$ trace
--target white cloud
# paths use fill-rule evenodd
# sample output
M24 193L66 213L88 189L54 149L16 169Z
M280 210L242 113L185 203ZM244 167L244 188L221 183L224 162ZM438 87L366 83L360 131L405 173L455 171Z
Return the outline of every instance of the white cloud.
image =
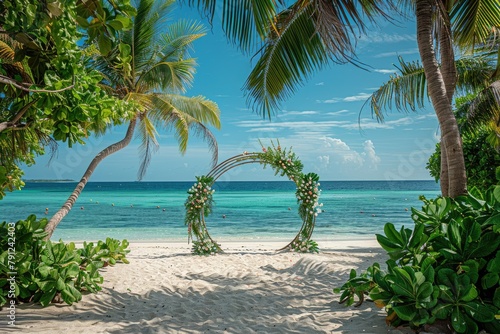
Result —
M413 119L410 117L406 117L398 119L387 121L382 123L377 121L373 119L366 118L362 118L359 123L353 123L340 125L340 127L347 129L359 129L363 130L370 129L378 129L382 128L387 129L392 129L398 126L401 126L413 124Z
M333 99L321 100L316 100L317 103L324 103L328 104L341 102L343 100L340 98L331 98Z
M416 35L412 34L391 34L376 32L370 32L366 35L361 35L360 41L375 43L395 43L407 41L416 41Z
M278 128L274 127L269 127L267 128L261 127L257 128L253 128L246 131L247 132L278 132L279 130Z
M283 129L304 129L319 130L326 129L334 127L338 127L351 123L347 121L297 121L279 122L257 121L241 121L236 123L236 126L246 128L255 128L264 129L268 128ZM254 132L254 130L251 131Z
M238 127L247 128L245 132L260 133L273 133L285 130L295 131L290 134L295 136L301 133L304 135L313 133L322 136L326 135L328 131L331 136L331 129L338 128L353 130L384 129L393 129L397 127L406 126L410 125L414 123L414 119L410 116L392 120L381 123L371 118L362 118L359 123L356 121L337 121L333 120L325 121L296 121L270 122L265 120L259 121L241 121L234 124ZM342 110L337 113L342 113L347 110ZM334 116L335 112L327 114Z
M318 156L319 163L319 167L322 169L327 169L330 163L330 157L327 155L321 155L323 156Z
M345 102L363 101L367 100L371 95L372 94L366 93L360 93L354 96L345 97L343 100Z
M329 112L325 114L327 115L335 116L339 115L344 114L349 112L349 110L345 109L337 111L333 112Z
M314 115L319 113L316 111L310 110L308 111L284 111L283 114L290 115Z
M341 102L348 102L363 101L367 99L371 96L371 94L362 92L363 93L358 93L357 95L344 97L345 98L333 98L325 100L316 100L317 103L324 103L329 104Z
M324 82L320 82L315 84L317 86L323 86L324 84Z
M407 51L401 51L389 52L381 53L374 55L375 58L390 57L395 57L401 55L409 55L418 54L419 52L417 48L413 48L415 49L405 50Z
M325 137L324 140L324 145L326 148L326 152L333 156L333 160L338 162L341 164L347 164L357 168L361 167L363 163L363 159L359 153L351 149L346 143L341 140L337 138Z
M380 157L376 153L374 143L370 140L366 140L363 144L363 151L359 152L349 147L349 145L341 140L341 139L329 137L323 137L324 147L323 151L328 155L321 155L317 157L321 167L326 168L332 163L343 166L346 168L354 168L358 169L364 167L371 169L377 169L377 167L381 161Z
M364 151L362 155L367 163L369 168L377 169L377 167L381 160L376 154L374 145L372 141L370 140L366 140L363 145L364 147Z
M385 74L394 74L396 71L395 70L385 69L375 69L374 72Z

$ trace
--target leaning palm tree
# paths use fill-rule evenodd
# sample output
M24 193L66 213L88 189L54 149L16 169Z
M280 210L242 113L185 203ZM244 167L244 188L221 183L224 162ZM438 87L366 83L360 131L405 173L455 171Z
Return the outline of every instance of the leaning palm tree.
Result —
M164 19L175 1L171 0L156 5L154 0L140 0L137 7L137 14L133 21L132 29L120 35L118 46L106 55L95 55L90 64L100 71L104 78L102 85L110 94L131 103L133 111L128 120L128 128L124 138L101 151L92 161L71 195L62 207L50 220L45 229L50 237L58 224L71 209L97 166L103 159L127 146L131 141L136 130L142 142L140 147L142 159L137 178L142 179L150 161L151 155L158 146L156 134L159 129L174 129L181 153L186 151L190 130L194 131L196 135L201 135L208 143L213 155L213 164L217 162L217 145L215 139L208 126L220 127L219 110L216 104L200 96L188 97L181 95L192 82L195 71L196 61L188 53L193 41L204 35L204 30L199 24L182 21L167 26Z

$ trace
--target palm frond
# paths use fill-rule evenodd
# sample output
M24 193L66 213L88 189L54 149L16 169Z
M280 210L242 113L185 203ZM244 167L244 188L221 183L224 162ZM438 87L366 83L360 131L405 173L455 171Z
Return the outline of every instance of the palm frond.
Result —
M157 94L155 102L156 108L151 111L151 115L150 117L161 121L159 127L162 123L167 124L168 117L171 110L175 110L201 123L213 126L218 129L220 128L220 111L216 103L207 99L202 96L189 97L173 94Z
M202 138L208 145L210 153L212 151L212 156L211 167L216 167L218 160L218 144L215 137L211 131L203 124L197 121L191 121L189 124L190 128L193 130L195 135Z
M136 73L140 73L146 65L151 61L152 54L154 58L155 47L159 38L159 33L164 30L164 26L175 1L171 0L160 2L152 0L140 0L138 5L136 17L133 20L133 27L131 31L125 33L122 40L131 46L131 52L133 61L132 68L132 77L136 77Z
M190 57L188 52L192 47L194 41L206 35L206 30L203 25L194 21L186 20L180 20L171 24L170 24L167 31L161 35L160 47L159 51L161 55L160 57L160 61L167 61L181 57L184 59Z
M14 49L6 43L0 40L0 59L5 60L11 61L14 59L15 53Z
M383 110L390 110L394 107L398 111L414 111L418 108L423 108L427 97L427 84L423 68L418 61L412 62L406 62L399 56L399 74L392 75L389 80L373 93L371 97L366 101L370 103L372 114L380 121L384 120Z
M450 15L453 27L454 35L454 41L462 48L472 51L474 46L487 40L490 35L492 28L500 26L500 3L496 0L482 0L468 1L463 0L456 1Z
M165 90L175 93L185 92L191 85L194 78L196 62L194 58L184 59L186 60L181 59L177 61L167 62L160 62L156 63L144 73L139 78L136 84L138 91Z
M379 121L384 121L384 116L383 111L394 109L406 112L423 108L427 98L427 83L423 68L420 62L405 62L402 57L399 57L399 67L398 67L399 74L392 75L389 80L378 88L367 101L370 105L372 113ZM457 71L457 92L464 94L469 94L486 87L490 84L493 65L491 57L486 57L482 55L461 58L455 61Z
M392 11L398 10L398 14L402 14L402 10L399 10L391 1L369 0L360 1L344 0L333 1L329 0L316 0L308 2L313 4L315 8L312 19L314 20L316 29L320 38L325 45L331 56L338 62L342 63L354 61L354 42L357 36L365 32L369 24L376 25L376 18L381 16L390 21L394 21L389 14ZM295 4L302 6L302 1ZM407 3L404 7L412 8Z
M141 144L139 147L139 151L141 159L141 163L138 172L137 176L138 180L142 180L149 166L151 160L152 154L158 150L159 146L156 137L157 132L154 126L147 116L147 114L142 114L139 118L139 120L137 136L139 136L141 140Z
M173 128L176 140L178 141L180 153L184 154L187 149L189 137L189 130L194 129L196 134L201 136L207 142L212 153L212 162L218 161L218 147L214 136L209 130L207 124L220 129L220 112L217 106L214 102L207 100L203 96L189 97L180 95L164 94L156 94L155 105L157 107L149 112L149 116L156 126L168 129Z
M155 104L154 99L155 99L154 94L146 93L141 93L131 92L126 96L126 100L131 101L133 101L138 107L138 111L142 113L144 113L147 111L155 108Z
M478 88L485 88L491 83L492 75L495 68L495 62L491 55L485 54L479 54L469 57L462 57L456 61L457 75L458 73L457 82L457 90L463 94L467 94L472 92L476 92Z
M295 92L297 86L301 85L305 77L324 66L328 60L326 49L318 35L312 17L314 10L314 6L310 4L297 11L282 13L278 19L279 25L279 34L275 34L268 39L261 56L245 83L245 90L247 90L247 97L255 111L265 117L271 118L271 113L277 110L281 101L285 100Z
M464 127L464 131L471 132L477 131L477 129L492 121L496 128L500 123L500 80L494 82L485 89L479 92L474 100L470 104L467 109L466 118L467 121Z
M278 10L278 5L284 6L285 0L223 0L220 6L220 1L214 0L184 0L193 6L197 3L198 7L207 17L211 25L216 12L220 16L223 30L231 43L238 44L241 49L245 51L251 51L255 46L258 41L265 39L270 28L272 28L273 20Z

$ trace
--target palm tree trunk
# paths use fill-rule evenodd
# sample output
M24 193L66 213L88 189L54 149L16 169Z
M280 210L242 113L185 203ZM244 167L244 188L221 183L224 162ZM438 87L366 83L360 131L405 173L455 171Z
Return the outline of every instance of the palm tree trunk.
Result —
M441 180L441 187L443 195L445 194L453 198L467 193L466 182L466 173L461 140L457 122L453 113L451 103L447 93L447 86L439 67L434 49L432 30L432 8L430 0L417 0L416 5L417 31L417 40L421 58L428 84L428 91L440 125L442 136L441 148L442 152L441 159L446 159L446 163L448 174L448 182Z
M448 165L446 151L443 143L443 139L441 137L441 143L440 147L441 151L440 172L440 180L441 190L442 196L447 197L449 197L449 180Z
M134 117L129 124L125 137L121 140L107 147L97 154L91 162L84 174L72 193L58 212L54 214L44 229L48 234L45 239L50 239L56 227L69 212L83 190L98 164L108 156L126 147L131 142L137 121L137 117Z

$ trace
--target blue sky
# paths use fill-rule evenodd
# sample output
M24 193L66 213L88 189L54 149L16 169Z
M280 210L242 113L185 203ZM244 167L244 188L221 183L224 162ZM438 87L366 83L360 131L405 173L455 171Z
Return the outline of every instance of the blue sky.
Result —
M384 123L379 123L371 117L370 109L362 106L371 93L396 72L397 56L401 55L406 60L417 60L418 56L414 21L400 23L396 26L386 23L372 29L358 41L357 52L360 61L370 66L368 71L349 65L334 65L312 75L283 106L269 122L249 109L242 87L252 67L251 57L240 53L236 47L228 44L217 25L195 44L194 56L199 64L193 86L186 95L202 95L218 104L221 111L222 129L213 131L219 146L219 162L242 152L260 151L259 139L266 144L278 139L283 147L291 147L304 164L304 172L315 172L324 180L414 180L431 179L425 165L439 137L439 130L435 113L430 106L415 113L388 112ZM160 150L154 155L144 181L190 181L209 171L211 158L205 143L197 138L190 139L187 154L181 155L178 151L177 144L171 133L162 132L160 136ZM47 156L38 158L35 166L25 168L25 179L80 179L90 161L101 149L123 137L126 129L122 127L116 127L103 137L89 138L86 145L67 150L62 143L56 156L49 165ZM107 158L95 171L91 181L135 181L139 163L139 141L135 140L125 149ZM246 180L279 180L269 168L264 171L260 165L256 164L233 170L225 174L222 179L227 181ZM176 15L199 16L186 8L181 8Z

